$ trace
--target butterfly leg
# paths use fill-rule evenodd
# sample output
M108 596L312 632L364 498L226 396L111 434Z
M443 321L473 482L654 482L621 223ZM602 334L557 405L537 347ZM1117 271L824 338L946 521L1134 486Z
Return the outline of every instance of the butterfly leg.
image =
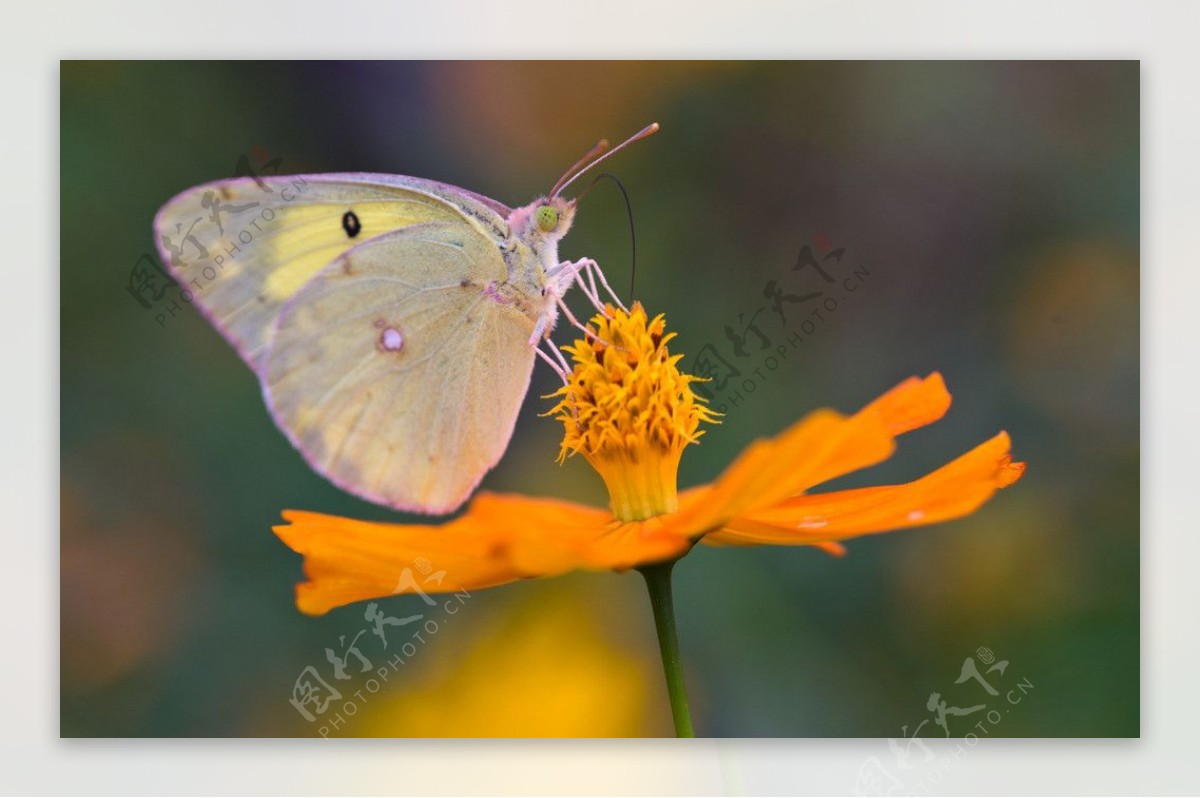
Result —
M529 345L536 348L545 340L549 338L550 333L553 329L557 320L557 309L554 307L550 307L547 312L540 316L528 341Z
M598 297L588 291L588 287L580 275L581 270L585 267L587 259L573 262L565 261L559 264L553 271L548 273L549 282L547 293L553 297L558 307L571 325L583 333L587 337L606 345L610 345L598 336L594 331L580 322L563 300L563 296L573 283L578 283L591 302L603 315L608 316ZM535 330L535 336L540 332L546 332L553 327L554 317L549 318L549 328L541 325Z
M587 269L589 289L592 296L599 298L599 293L596 281L595 276L591 270Z
M563 296L570 288L573 283L577 283L585 295L597 310L607 315L596 291L594 285L590 288L581 276L581 272L586 266L586 259L578 261L563 261L547 273L547 277L551 282L552 290L556 296Z
M559 363L565 371L569 373L572 369L562 352L550 339L547 339L550 351L557 359Z
M569 381L568 375L572 369L561 352L549 336L556 318L556 314L546 314L539 319L529 343L534 349L538 356L542 358L562 380L565 386ZM552 357L542 350L541 346L543 343L547 344Z
M598 276L600 283L608 294L618 306L628 314L628 309L609 284L602 269L596 261L592 259L584 259L581 266L588 272L589 278L592 282L592 287L593 293L599 295L596 291L594 279Z
M559 362L543 351L540 345L536 345L535 351L552 369L559 377L565 386L569 382L567 370L564 370L565 362ZM551 343L551 350L557 352L557 348ZM559 354L560 359L562 354Z
M580 261L583 268L581 272L586 270L588 279L586 287L580 282L581 288L584 288L585 292L595 305L607 316L607 312L606 308L600 307L599 294L595 276L590 268L588 268L586 261Z
M585 336L595 340L606 346L611 345L602 339L590 328L582 324L574 315L561 296L556 296L556 301L563 314L573 326L582 332Z
M559 365L556 365L553 359L538 347L535 351L551 366L563 381L564 387L570 384L568 375L571 369L562 353L553 343L548 337L546 341L549 345L550 350L558 360ZM574 420L578 423L578 412L574 402L571 402L571 410Z
M607 318L609 315L604 303L601 300L592 279L593 284L589 287L588 283L584 281L581 270L575 272L574 276L574 280L595 308Z
M603 344L608 345L593 330L580 323L560 296L553 294L557 307L552 306L544 315L539 318L529 339L529 345L536 348L541 342L550 340L550 334L553 330L557 321L559 307L570 323L585 335Z

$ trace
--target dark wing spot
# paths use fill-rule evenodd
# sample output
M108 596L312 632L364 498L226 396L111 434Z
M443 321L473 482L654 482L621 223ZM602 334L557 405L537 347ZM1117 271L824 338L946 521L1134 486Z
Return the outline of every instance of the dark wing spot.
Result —
M469 277L464 277L460 282L460 287L466 288L471 285L471 281Z
M351 210L346 212L342 218L342 226L348 237L353 238L357 236L361 231L362 227L359 219L355 213Z

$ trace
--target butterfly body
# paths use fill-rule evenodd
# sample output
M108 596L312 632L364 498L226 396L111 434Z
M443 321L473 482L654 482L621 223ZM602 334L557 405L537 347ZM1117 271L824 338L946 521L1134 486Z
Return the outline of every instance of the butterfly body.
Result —
M159 254L193 302L235 348L259 379L274 421L313 468L339 486L366 499L400 509L433 513L449 512L461 504L505 450L531 377L535 355L556 324L563 294L594 261L559 262L558 244L572 224L576 203L554 193L515 209L471 191L420 178L363 173L237 178L197 186L173 198L157 214L154 225Z

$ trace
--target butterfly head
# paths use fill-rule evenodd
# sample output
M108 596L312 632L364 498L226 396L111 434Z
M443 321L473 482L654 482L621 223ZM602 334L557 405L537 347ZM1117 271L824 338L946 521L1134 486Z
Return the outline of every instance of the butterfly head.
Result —
M660 129L657 123L652 123L611 150L607 141L602 140L561 176L547 195L511 212L508 221L512 233L526 243L543 261L543 267L547 269L557 265L557 243L569 230L574 219L578 198L564 198L562 192L587 172L630 144L655 133Z
M509 222L515 234L536 249L541 249L545 243L557 243L569 230L574 218L576 206L575 200L561 197L541 197L528 205L514 210L509 218Z
M575 215L576 200L559 197L542 198L535 202L536 207L533 213L533 220L534 226L541 235L556 240L560 239L569 231Z

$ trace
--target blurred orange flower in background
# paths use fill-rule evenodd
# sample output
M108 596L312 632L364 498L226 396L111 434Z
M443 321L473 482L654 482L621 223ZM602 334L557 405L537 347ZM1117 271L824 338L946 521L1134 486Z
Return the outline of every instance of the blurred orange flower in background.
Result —
M669 355L663 316L650 319L638 303L630 312L610 306L592 320L595 336L564 348L576 362L568 384L558 391L557 417L564 425L563 454L581 453L603 477L611 496L611 512L560 500L511 494L480 494L461 517L441 525L373 523L289 509L275 531L286 544L304 556L308 581L297 586L297 606L305 613L320 615L335 607L398 592L396 576L418 556L434 557L446 573L440 591L476 590L526 578L556 575L575 569L621 570L679 558L698 541L713 545L807 545L841 555L841 541L863 535L941 522L967 515L1022 476L1025 464L1011 461L1009 436L1003 432L926 476L909 483L813 494L807 491L830 480L884 461L894 452L896 437L942 418L952 401L939 374L907 379L851 416L827 409L815 411L774 438L752 443L715 482L677 494L675 479L681 452L702 434L698 426L716 418L689 386L697 379L678 372L679 355Z

